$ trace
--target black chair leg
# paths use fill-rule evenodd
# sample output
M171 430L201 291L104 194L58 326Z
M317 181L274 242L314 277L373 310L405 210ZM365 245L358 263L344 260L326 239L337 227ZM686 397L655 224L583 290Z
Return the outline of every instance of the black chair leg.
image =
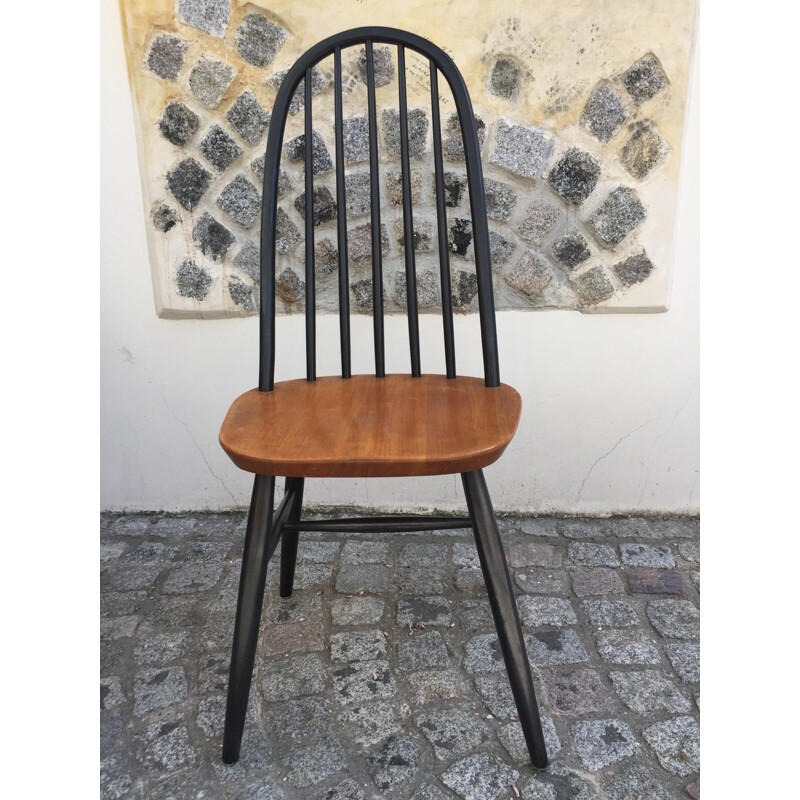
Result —
M548 760L528 657L522 633L510 575L502 545L495 516L482 470L461 473L471 521L500 645L529 753L534 767L545 768L548 764Z
M229 678L222 758L224 763L232 764L238 761L243 732L258 638L259 627L265 589L266 574L272 536L272 525L275 478L256 474L249 513L243 554Z
M280 581L279 593L281 597L286 598L292 595L299 535L299 531L282 531L283 536L281 554ZM292 478L286 477L286 494L293 493L286 521L297 522L300 518L302 506L304 483L304 478ZM276 536L282 533L276 530Z

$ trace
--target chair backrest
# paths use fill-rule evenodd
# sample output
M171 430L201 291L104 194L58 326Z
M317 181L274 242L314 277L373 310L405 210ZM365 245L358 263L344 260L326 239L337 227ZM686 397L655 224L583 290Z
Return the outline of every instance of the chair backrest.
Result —
M342 84L342 49L358 45L365 47L368 114L373 323L376 376L385 376L383 280L377 129L373 48L374 43L396 45L398 62L399 110L403 231L409 338L412 376L420 376L421 369L409 144L405 57L406 48L415 51L429 61L441 293L446 371L449 379L456 376L453 318L439 103L438 72L442 73L450 87L461 128L470 204L485 377L488 388L500 385L489 242L479 143L472 106L463 78L451 58L445 52L422 37L396 29L381 27L362 27L336 34L309 49L286 74L277 94L270 122L264 170L261 235L260 391L272 391L274 383L275 345L275 285L277 206L281 153L287 116L297 88L304 79L305 245L305 303L307 380L316 379L316 331L312 99L313 80L312 69L321 60L334 55L335 149L339 309L342 377L351 376L349 305L348 233L346 219Z

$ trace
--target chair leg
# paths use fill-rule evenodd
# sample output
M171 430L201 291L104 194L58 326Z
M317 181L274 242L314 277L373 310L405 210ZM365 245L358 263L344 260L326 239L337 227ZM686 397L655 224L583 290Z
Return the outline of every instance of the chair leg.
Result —
M299 531L284 531L282 535L280 578L279 592L281 597L286 598L292 595L299 535ZM297 522L300 517L302 506L304 483L304 478L292 478L286 477L286 493L293 489L295 493L286 521ZM282 533L276 530L276 536Z
M501 649L506 666L514 699L532 763L539 768L546 768L548 760L530 667L513 592L513 587L490 498L482 470L462 473L462 477L469 513L472 520L475 539Z
M259 627L265 589L266 573L270 548L274 498L274 476L255 475L243 554L229 678L222 758L224 763L232 764L238 761L257 645Z

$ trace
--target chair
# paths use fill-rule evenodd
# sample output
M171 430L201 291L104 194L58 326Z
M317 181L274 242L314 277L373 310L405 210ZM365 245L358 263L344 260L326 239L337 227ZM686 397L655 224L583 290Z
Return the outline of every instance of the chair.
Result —
M244 548L232 653L222 760L231 764L238 760L253 669L268 561L281 538L280 595L287 598L292 592L299 533L303 531L392 532L472 527L500 644L532 763L542 769L548 762L531 674L506 560L482 469L497 460L512 438L520 417L521 399L513 388L500 383L487 219L478 138L469 95L457 67L444 51L417 35L390 28L362 27L335 35L310 48L287 73L278 92L271 118L265 161L261 240L260 386L235 399L222 425L219 442L237 466L255 474ZM350 374L349 289L342 106L342 49L356 45L365 47L368 108L375 375ZM416 51L429 61L442 308L447 375L421 374L411 186L405 63L405 49ZM306 378L274 383L276 222L281 147L290 102L303 78L305 125L305 277ZM397 46L403 219L411 375L385 374L384 323L377 129L373 43ZM328 56L334 55L335 147L341 361L341 378L316 376L312 112L312 67ZM484 379L456 375L438 84L439 71L450 85L461 126L472 217L484 367ZM462 477L469 518L400 516L304 521L301 514L305 478L439 475L459 473ZM285 476L285 495L278 509L273 512L275 476Z

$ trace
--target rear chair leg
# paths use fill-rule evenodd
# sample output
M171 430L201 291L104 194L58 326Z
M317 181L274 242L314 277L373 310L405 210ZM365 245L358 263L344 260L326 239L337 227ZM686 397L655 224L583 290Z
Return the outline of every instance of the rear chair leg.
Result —
M476 543L500 645L529 753L534 766L543 769L548 765L548 761L531 672L513 592L513 587L490 498L482 470L462 473L462 478Z
M244 726L258 637L260 619L263 603L268 557L270 550L274 495L274 477L261 475L255 477L244 546L230 668L222 757L224 763L232 764L238 761Z
M281 550L280 584L279 591L281 597L286 598L292 595L299 535L298 531L282 531L276 529L276 535L283 535ZM299 521L302 507L304 484L304 478L291 478L287 477L285 490L287 494L291 491L294 495L285 521L292 522ZM284 521L280 520L281 529Z

